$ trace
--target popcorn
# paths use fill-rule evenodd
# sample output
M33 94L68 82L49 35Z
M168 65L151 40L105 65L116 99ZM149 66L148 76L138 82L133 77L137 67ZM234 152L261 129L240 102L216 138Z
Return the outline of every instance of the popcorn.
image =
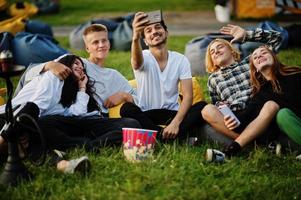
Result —
M127 128L123 128L123 148L124 154L126 159L132 162L139 162L143 160L145 160L151 157L152 157L154 146L156 139L155 140L157 132L157 131L142 129Z

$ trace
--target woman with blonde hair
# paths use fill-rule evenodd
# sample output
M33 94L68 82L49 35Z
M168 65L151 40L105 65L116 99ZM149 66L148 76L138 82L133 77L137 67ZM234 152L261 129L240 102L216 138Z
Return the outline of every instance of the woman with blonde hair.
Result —
M245 109L239 117L247 119L255 119L249 123L240 135L236 138L234 142L225 148L222 152L212 149L208 149L206 153L207 159L209 161L216 161L215 157L218 155L222 157L226 156L230 157L236 155L246 145L255 139L260 137L268 142L275 139L279 136L279 130L275 122L276 120L280 129L284 132L296 143L301 144L301 118L300 120L301 112L301 68L295 67L288 67L282 64L277 58L274 52L273 52L267 44L256 49L250 57L250 79L252 87L252 93L250 101ZM226 127L231 127L231 123L230 120L225 120ZM270 109L269 113L265 107Z
M254 31L247 31L238 26L232 25L228 25L220 29L221 33L233 36L233 38L229 43L227 40L219 39L213 40L208 46L206 54L206 65L207 71L211 73L209 76L207 85L212 104L206 105L202 111L202 117L217 131L231 139L236 139L240 133L250 121L250 120L245 121L240 119L241 125L235 124L230 128L225 125L224 117L216 105L225 104L240 118L240 113L246 108L252 92L250 81L249 62L249 56L242 60L240 60L240 55L238 50L231 44L236 41L240 42L253 41L265 43L270 45L277 50L281 43L282 39L279 32L262 30L263 29L257 29ZM233 120L232 116L229 120Z

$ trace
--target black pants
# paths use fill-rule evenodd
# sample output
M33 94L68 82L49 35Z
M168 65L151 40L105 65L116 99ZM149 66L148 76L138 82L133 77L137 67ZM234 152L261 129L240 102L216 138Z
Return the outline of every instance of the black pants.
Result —
M126 103L121 107L120 114L123 117L127 117L135 119L141 124L142 128L160 131L161 132L163 128L158 125L168 125L173 119L177 115L177 111L170 110L164 109L156 109L145 111L143 112L139 107L132 103ZM188 131L203 124L204 121L201 114L201 111L207 103L202 101L193 105L188 111L185 117L181 123L179 128L179 132L178 137L185 140L188 135Z
M125 118L115 119L103 118L99 116L83 117L75 117L53 116L46 116L40 118L38 123L46 139L48 148L53 149L65 150L71 148L79 146L85 146L86 150L91 150L100 147L104 145L118 145L122 143L122 131L121 133L123 127L136 128L141 128L140 124L134 119Z

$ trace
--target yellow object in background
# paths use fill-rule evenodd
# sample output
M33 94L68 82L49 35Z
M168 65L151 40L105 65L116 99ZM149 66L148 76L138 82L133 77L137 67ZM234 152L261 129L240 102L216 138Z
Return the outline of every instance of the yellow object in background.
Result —
M26 2L19 2L12 4L9 8L9 14L12 16L24 16L24 15L28 17L32 16L38 13L38 8L33 4Z
M234 9L235 15L239 18L257 18L272 17L275 13L276 6L275 4L275 0L247 0L249 1L243 0L234 0Z
M7 4L6 0L0 0L0 11L4 11L6 9L7 5Z
M25 28L25 21L27 17L25 16L16 16L11 18L0 22L0 32L9 32L13 34L17 34L16 33L24 30Z
M1 105L5 104L5 100L4 100L3 96L6 94L7 90L6 88L0 88L0 105Z

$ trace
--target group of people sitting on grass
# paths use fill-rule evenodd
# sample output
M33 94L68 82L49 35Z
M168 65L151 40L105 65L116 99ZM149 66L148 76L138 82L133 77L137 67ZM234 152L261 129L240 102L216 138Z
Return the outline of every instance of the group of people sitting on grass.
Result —
M157 139L162 142L187 139L193 132L191 130L207 123L221 136L232 141L221 151L210 149L206 152L212 156L208 160L214 161L214 154L219 153L227 157L235 156L247 145L254 141L265 144L284 138L289 138L289 142L301 145L301 68L295 67L288 67L280 63L274 52L278 50L282 39L279 32L257 29L253 31L247 31L238 26L228 25L221 29L221 33L233 36L232 42L221 39L216 39L209 44L206 55L206 63L207 71L211 73L208 79L208 86L211 104L204 101L199 102L192 105L193 92L190 64L187 58L180 53L168 50L167 45L168 31L164 21L149 24L146 13L137 12L132 24L133 32L131 51L131 63L137 83L137 90L133 89L128 82L118 71L105 67L105 61L110 49L107 28L100 24L94 24L86 28L83 33L83 38L89 57L85 59L74 55L64 55L54 61L30 66L21 78L12 102L16 118L25 112L37 120L47 143L47 149L52 152L56 149L61 151L75 147L82 146L89 151L98 151L103 145L120 145L122 141L122 127L153 129L159 132ZM54 151L57 158L55 162L59 170L66 172L87 171L90 165L87 157L66 161L60 151ZM235 42L255 41L267 44L258 48L247 58L240 60L240 54L231 44ZM7 141L14 135L18 134L20 138L24 138L24 130L16 125L2 131L0 138L0 150L5 150ZM22 145L28 154L35 153L32 146L36 145L33 135L25 135L26 140ZM109 118L108 109L124 102L120 110L121 118ZM223 115L219 109L220 104L226 105L234 112L240 123L231 115ZM142 50L141 39L148 45L148 50ZM182 91L181 104L178 103L179 96L178 83ZM4 113L6 105L2 105L0 111ZM0 121L4 126L5 121L3 117Z

